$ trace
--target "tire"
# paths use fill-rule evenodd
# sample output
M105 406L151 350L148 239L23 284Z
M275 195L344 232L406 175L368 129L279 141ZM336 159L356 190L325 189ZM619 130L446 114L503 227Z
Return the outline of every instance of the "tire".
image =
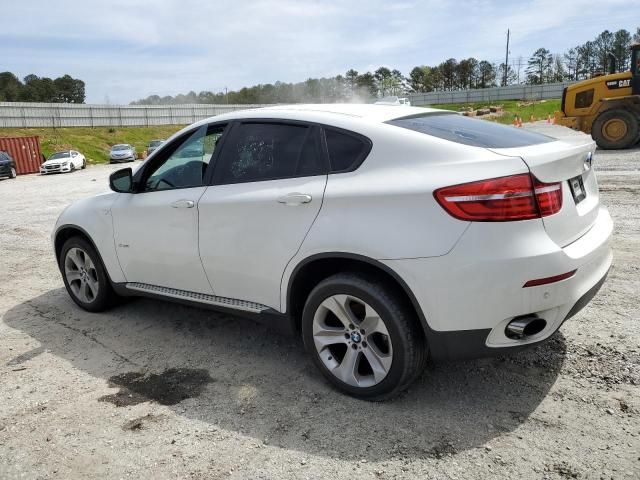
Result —
M117 304L118 297L114 292L105 269L99 256L93 246L81 237L72 237L65 242L62 248L59 260L59 266L67 292L75 303L86 311L97 312L103 311Z
M415 313L402 302L385 283L359 274L351 273L340 273L323 280L312 291L307 298L302 317L302 334L305 347L316 366L330 383L346 394L369 401L382 401L397 395L409 386L423 370L427 356L427 347L422 330L415 318ZM343 316L341 321L334 312Z
M11 179L15 179L17 177L17 173L15 168L11 166L9 178Z
M74 172L76 169L75 165L72 161L70 167L70 173Z
M631 147L637 140L640 136L640 125L637 117L630 111L623 109L612 109L604 112L597 117L592 126L592 137L600 148L607 149L623 149Z
M82 164L81 169L85 169L86 167L86 159L83 159L83 160Z

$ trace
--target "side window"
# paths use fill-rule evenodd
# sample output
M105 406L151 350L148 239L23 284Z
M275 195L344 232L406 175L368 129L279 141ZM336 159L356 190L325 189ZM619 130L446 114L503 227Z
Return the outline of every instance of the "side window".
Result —
M225 144L222 162L216 174L216 183L221 184L239 183L317 175L326 173L322 161L317 152L315 129L307 126L270 123L251 123L239 124L234 130L232 136Z
M154 162L149 171L145 172L144 191L151 191L202 186L205 173L217 144L225 129L225 125L208 127L206 125L201 127L185 139L178 140L176 145L170 145L164 151L164 155L154 158Z
M325 135L329 157L331 165L331 172L335 172L348 171L357 168L369 151L370 147L365 141L348 134L329 129L325 129Z
M590 107L593 102L594 94L594 89L591 89L577 93L575 100L575 108L585 108Z

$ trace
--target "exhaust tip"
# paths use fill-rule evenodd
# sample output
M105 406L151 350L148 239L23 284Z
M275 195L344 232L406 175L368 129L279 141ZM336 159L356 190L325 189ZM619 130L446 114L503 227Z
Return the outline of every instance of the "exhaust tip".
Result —
M508 324L505 330L505 335L509 338L519 340L538 334L546 327L547 323L545 320L536 316L526 316L522 317L516 317Z

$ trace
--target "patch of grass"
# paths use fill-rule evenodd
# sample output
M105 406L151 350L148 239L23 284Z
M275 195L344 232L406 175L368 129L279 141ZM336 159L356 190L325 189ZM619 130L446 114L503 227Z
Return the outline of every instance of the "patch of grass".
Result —
M502 106L504 110L504 114L498 117L486 117L487 120L494 121L505 124L512 124L515 116L519 116L523 122L529 122L532 116L534 120L546 120L550 114L553 118L553 114L560 109L561 100L557 99L549 99L551 100L533 101L508 100L492 102L450 104L434 105L431 107L442 109L456 111L462 111L471 109L476 110L480 108L487 108L490 106ZM483 116L477 118L486 118Z
M139 153L146 150L149 141L156 139L165 139L182 128L182 126L174 125L142 127L99 127L91 128L87 127L49 128L0 128L0 137L39 136L42 153L47 157L57 151L68 149L77 150L84 154L89 163L103 163L108 162L108 156L111 145L122 143L128 143L134 145Z

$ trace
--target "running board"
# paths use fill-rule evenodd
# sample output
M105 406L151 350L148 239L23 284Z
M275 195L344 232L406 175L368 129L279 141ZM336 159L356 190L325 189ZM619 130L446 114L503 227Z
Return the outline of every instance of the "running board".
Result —
M255 313L259 313L271 308L258 303L248 301L235 299L200 293L153 285L135 282L130 282L125 284L127 289L155 294L168 297L188 300L200 303L223 307Z

